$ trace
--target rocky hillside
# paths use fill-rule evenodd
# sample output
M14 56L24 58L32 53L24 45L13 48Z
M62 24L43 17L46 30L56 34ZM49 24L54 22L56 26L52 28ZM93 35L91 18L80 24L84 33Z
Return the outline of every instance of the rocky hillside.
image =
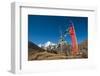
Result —
M84 58L88 58L88 40L83 41L80 45L79 43L79 50L81 54L82 52L82 57Z
M82 50L83 49L88 50L88 41L87 40L83 41L83 42L79 44L79 49Z
M31 51L33 51L39 52L46 51L35 44L33 42L29 41L28 44L28 49L29 53Z
M83 42L79 44L79 53L80 51L79 55L75 56L71 55L71 45L66 45L68 46L64 45L62 48L63 48L61 52L61 48L59 47L60 46L56 47L56 49L47 50L49 49L46 50L41 47L38 46L32 42L29 41L28 44L28 59L29 61L36 60L46 60L61 59L73 59L77 58L75 59L84 58L88 58L88 41L87 40L83 41Z

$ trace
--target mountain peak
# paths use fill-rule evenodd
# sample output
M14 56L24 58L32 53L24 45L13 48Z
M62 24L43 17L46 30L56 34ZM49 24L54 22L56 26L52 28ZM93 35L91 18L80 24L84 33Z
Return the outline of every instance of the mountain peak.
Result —
M38 46L40 47L44 46L45 47L52 46L56 45L56 44L50 41L47 41L47 42L43 44L39 44Z
M55 43L48 41L43 45L46 47L50 46L51 45L57 45Z

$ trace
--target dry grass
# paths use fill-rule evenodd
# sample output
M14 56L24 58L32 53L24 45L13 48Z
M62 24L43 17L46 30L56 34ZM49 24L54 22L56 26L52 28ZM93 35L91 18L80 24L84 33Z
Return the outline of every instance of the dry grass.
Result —
M46 52L42 52L32 53L33 52L29 53L28 58L28 60L47 60L60 59L66 59L66 55L62 54L56 54L48 52L44 51Z
M49 60L62 59L72 59L83 58L82 55L76 56L71 56L73 55L67 56L63 53L60 53L56 54L45 51L43 52L37 52L33 53L35 52L30 52L28 56L28 60L30 61L35 60Z
M65 49L61 52L59 48L51 50L46 50L37 46L37 45L31 42L29 42L28 49L28 59L29 61L36 60L52 60L57 59L55 60L60 59L77 59L84 58L88 58L88 43L86 39L85 41L80 44L79 45L79 51L77 55L73 56L71 52L71 49L70 48L72 47L68 46L69 47L64 46L67 48L63 48Z

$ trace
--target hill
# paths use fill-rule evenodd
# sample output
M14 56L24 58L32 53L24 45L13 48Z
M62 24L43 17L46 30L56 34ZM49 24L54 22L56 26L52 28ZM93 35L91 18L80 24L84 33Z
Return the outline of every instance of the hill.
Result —
M30 41L28 41L28 48L29 50L27 51L35 51L39 52L40 50L40 52L45 51L45 50L41 48L32 42Z
M84 40L80 45L79 43L79 50L82 54L83 59L84 58L88 58L88 40Z

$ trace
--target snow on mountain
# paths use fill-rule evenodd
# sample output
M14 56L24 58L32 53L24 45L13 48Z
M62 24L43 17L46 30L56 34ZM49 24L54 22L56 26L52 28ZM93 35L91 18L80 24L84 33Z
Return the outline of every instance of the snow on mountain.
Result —
M42 47L42 44L37 45L40 47Z
M40 44L37 46L42 47L46 47L51 46L55 46L56 44L52 42L48 41L47 42L43 44Z
M44 44L45 47L57 45L55 43L48 41Z

